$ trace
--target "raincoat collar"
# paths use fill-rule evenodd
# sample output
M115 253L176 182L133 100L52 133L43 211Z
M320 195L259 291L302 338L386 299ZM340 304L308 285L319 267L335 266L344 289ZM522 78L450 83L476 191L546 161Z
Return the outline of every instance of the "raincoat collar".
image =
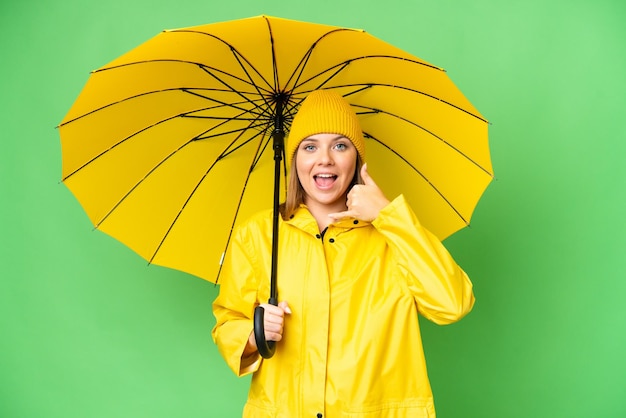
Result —
M292 225L314 236L320 233L316 220L310 212L305 204L300 204L299 208L294 213L285 223ZM363 221L352 218L347 218L330 224L329 224L328 228L337 228L347 230L355 228L364 227L370 225L370 222Z

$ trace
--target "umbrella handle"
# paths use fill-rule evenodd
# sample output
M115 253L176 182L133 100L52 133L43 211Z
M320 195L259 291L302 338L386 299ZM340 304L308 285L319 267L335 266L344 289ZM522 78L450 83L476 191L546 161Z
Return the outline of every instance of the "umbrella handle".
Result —
M276 98L275 122L274 130L272 134L274 155L274 180L273 213L272 254L272 260L270 280L270 295L268 303L275 306L278 305L276 284L278 251L279 200L280 196L280 188L281 162L284 152L284 117L283 112L284 104L288 102L289 96L281 92ZM264 308L260 306L256 306L254 313L254 335L258 351L263 358L268 359L274 355L276 347L276 341L267 341L265 337L264 322Z
M254 333L255 339L257 346L258 351L263 358L267 359L271 358L274 354L276 348L275 341L267 341L265 337L264 322L264 308L260 306L257 306L254 311ZM268 302L269 303L277 307L277 302L275 298L270 298Z

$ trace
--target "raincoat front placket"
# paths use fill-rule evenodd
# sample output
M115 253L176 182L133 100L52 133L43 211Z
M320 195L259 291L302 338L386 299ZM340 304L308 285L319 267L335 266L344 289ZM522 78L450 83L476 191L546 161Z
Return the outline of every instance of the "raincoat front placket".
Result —
M302 355L302 376L300 384L307 390L300 390L300 404L302 408L298 416L307 417L325 416L326 375L327 371L330 317L330 279L327 268L326 247L330 244L326 235L319 232L317 224L310 215L293 218L285 224L301 230L300 232L308 235L308 239L317 241L310 246L317 254L310 255L312 260L326 260L324 266L301 266L305 269L314 270L317 274L304 276L308 278L303 284L300 312L306 312L302 319L302 334L310 337L302 340L303 345L300 351Z
M302 348L304 359L304 366L302 383L305 388L309 388L310 392L301 390L301 404L304 410L303 417L310 416L314 417L324 413L325 397L326 367L328 355L328 344L330 317L330 286L327 268L303 266L305 268L314 268L319 274L315 276L311 275L303 287L303 312L307 313L303 319L303 335L309 335L308 344ZM325 252L325 245L323 236L316 231L315 236L321 245L315 245L316 251ZM321 254L314 259L325 259L325 255Z
M299 416L317 418L326 416L326 392L328 364L328 356L330 329L330 315L332 286L331 277L336 241L342 233L348 232L354 221L344 222L329 226L323 233L318 232L318 228L312 217L308 216L300 217L301 223L296 220L292 225L313 236L318 240L320 245L311 246L322 253L314 254L312 259L325 261L323 265L307 266L302 267L315 271L318 275L310 275L303 286L302 309L306 314L303 319L303 335L310 336L305 340L309 343L301 348L304 359L302 384L308 391L300 391L303 410Z

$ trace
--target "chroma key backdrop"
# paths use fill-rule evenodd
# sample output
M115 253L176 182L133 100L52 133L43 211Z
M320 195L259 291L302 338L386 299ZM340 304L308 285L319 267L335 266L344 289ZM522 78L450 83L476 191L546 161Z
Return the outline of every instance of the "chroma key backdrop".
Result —
M104 418L239 417L246 399L249 377L237 379L222 361L209 335L214 324L211 305L220 287L186 273L152 265L121 243L94 228L81 206L61 180L61 149L58 126L87 81L90 73L164 30L263 15L362 29L381 39L442 68L489 122L489 143L495 176L473 214L471 225L443 241L473 281L477 301L474 310L458 324L441 327L422 320L424 344L438 415L443 418L614 418L626 416L626 269L623 259L626 248L626 48L626 5L619 0L525 1L320 0L315 2L276 0L85 1L51 0L45 2L5 1L0 8L1 91L0 228L0 418Z

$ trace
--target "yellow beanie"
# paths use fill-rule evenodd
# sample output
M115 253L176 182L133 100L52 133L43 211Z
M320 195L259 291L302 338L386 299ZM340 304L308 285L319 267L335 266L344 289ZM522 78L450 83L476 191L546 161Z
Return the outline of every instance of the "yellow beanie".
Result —
M356 114L348 102L339 94L330 90L315 90L305 98L293 120L285 148L285 154L288 164L290 164L301 141L312 135L326 133L342 135L350 140L355 147L362 161L365 161L365 146L362 131Z

